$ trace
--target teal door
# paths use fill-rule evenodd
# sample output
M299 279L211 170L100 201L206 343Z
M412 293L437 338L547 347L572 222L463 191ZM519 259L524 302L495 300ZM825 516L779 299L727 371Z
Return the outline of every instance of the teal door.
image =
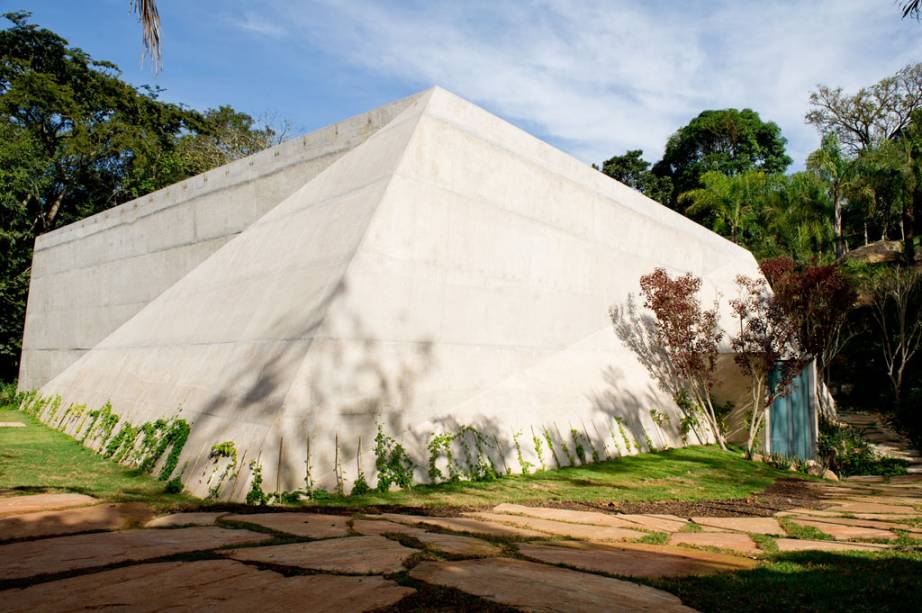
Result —
M816 425L813 364L808 364L792 381L783 394L776 398L770 409L770 453L805 459L814 459L816 452ZM770 383L774 385L779 379L780 371L777 367L772 374Z

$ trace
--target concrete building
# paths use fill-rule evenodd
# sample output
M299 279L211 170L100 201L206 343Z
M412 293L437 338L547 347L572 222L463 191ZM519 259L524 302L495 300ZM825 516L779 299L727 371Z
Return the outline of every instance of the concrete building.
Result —
M404 446L417 463L417 480L426 481L427 442L433 434L465 432L474 439L455 448L456 456L477 445L498 470L520 470L520 459L534 466L572 463L578 448L599 457L634 452L626 438L639 446L681 445L679 409L612 329L607 310L638 290L638 278L658 265L676 273L691 272L703 278L705 299L735 294L734 275L760 273L751 253L451 93L434 88L188 180L40 237L36 243L19 385L96 408L108 401L123 420L135 424L180 413L193 427L181 456L185 486L200 496L212 486L213 444L234 441L243 470L219 495L240 500L247 491L252 459L261 464L267 490L302 488L309 454L313 481L332 488L342 472L347 491L359 464L373 483L373 442L378 424Z

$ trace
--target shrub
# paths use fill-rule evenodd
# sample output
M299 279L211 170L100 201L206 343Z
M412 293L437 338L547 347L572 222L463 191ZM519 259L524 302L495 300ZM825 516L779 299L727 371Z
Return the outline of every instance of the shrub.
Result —
M818 438L818 455L822 464L841 476L860 475L890 475L905 474L908 463L902 460L880 457L875 453L869 442L863 438L860 431L850 426L837 424L823 418L820 425L820 434Z

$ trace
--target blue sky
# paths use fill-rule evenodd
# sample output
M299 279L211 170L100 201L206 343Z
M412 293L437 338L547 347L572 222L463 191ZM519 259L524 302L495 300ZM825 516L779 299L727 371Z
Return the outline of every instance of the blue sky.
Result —
M255 116L291 122L293 134L310 131L438 83L590 163L631 148L643 148L647 159L656 161L668 136L704 108L749 107L781 126L797 168L819 141L814 129L803 122L809 92L819 82L855 90L922 58L922 23L901 19L897 0L810 0L781 2L689 1L597 2L586 0L425 2L256 0L159 0L163 31L164 69L158 76L140 64L140 31L124 0L0 0L2 10L31 10L34 22L52 29L98 58L117 62L128 82L157 84L166 90L163 98L201 108L229 104Z

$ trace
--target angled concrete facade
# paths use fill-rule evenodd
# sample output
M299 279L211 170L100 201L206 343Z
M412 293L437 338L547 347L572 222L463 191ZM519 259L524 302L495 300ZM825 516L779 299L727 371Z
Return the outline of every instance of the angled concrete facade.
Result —
M194 493L205 494L211 445L234 440L244 468L222 496L239 500L247 492L250 460L260 462L268 489L292 490L303 486L309 455L312 480L326 488L336 485L337 457L348 488L358 460L373 482L372 448L377 424L407 447L424 481L429 436L472 426L498 470L519 470L519 459L550 467L575 461L575 437L601 457L633 452L614 420L637 445L680 445L679 410L612 330L607 308L636 290L639 277L657 266L703 277L705 297L733 295L735 274L760 274L752 254L449 92L436 88L305 138L324 142L314 157L300 152L297 140L259 155L285 170L259 172L256 187L232 177L254 161L247 159L209 173L233 183L198 200L176 191L168 215L194 219L184 242L168 236L174 225L145 211L148 203L131 203L41 238L35 249L39 271L30 296L21 385L94 407L109 401L122 417L135 424L180 413L193 427L182 457L184 482ZM159 276L159 240L196 254L180 256ZM70 305L48 278L86 288L86 301ZM200 233L196 207L205 207L221 231ZM100 319L85 337L74 340L67 329ZM552 443L537 453L532 436ZM140 218L146 242L138 245L137 223ZM651 408L669 417L657 424Z

